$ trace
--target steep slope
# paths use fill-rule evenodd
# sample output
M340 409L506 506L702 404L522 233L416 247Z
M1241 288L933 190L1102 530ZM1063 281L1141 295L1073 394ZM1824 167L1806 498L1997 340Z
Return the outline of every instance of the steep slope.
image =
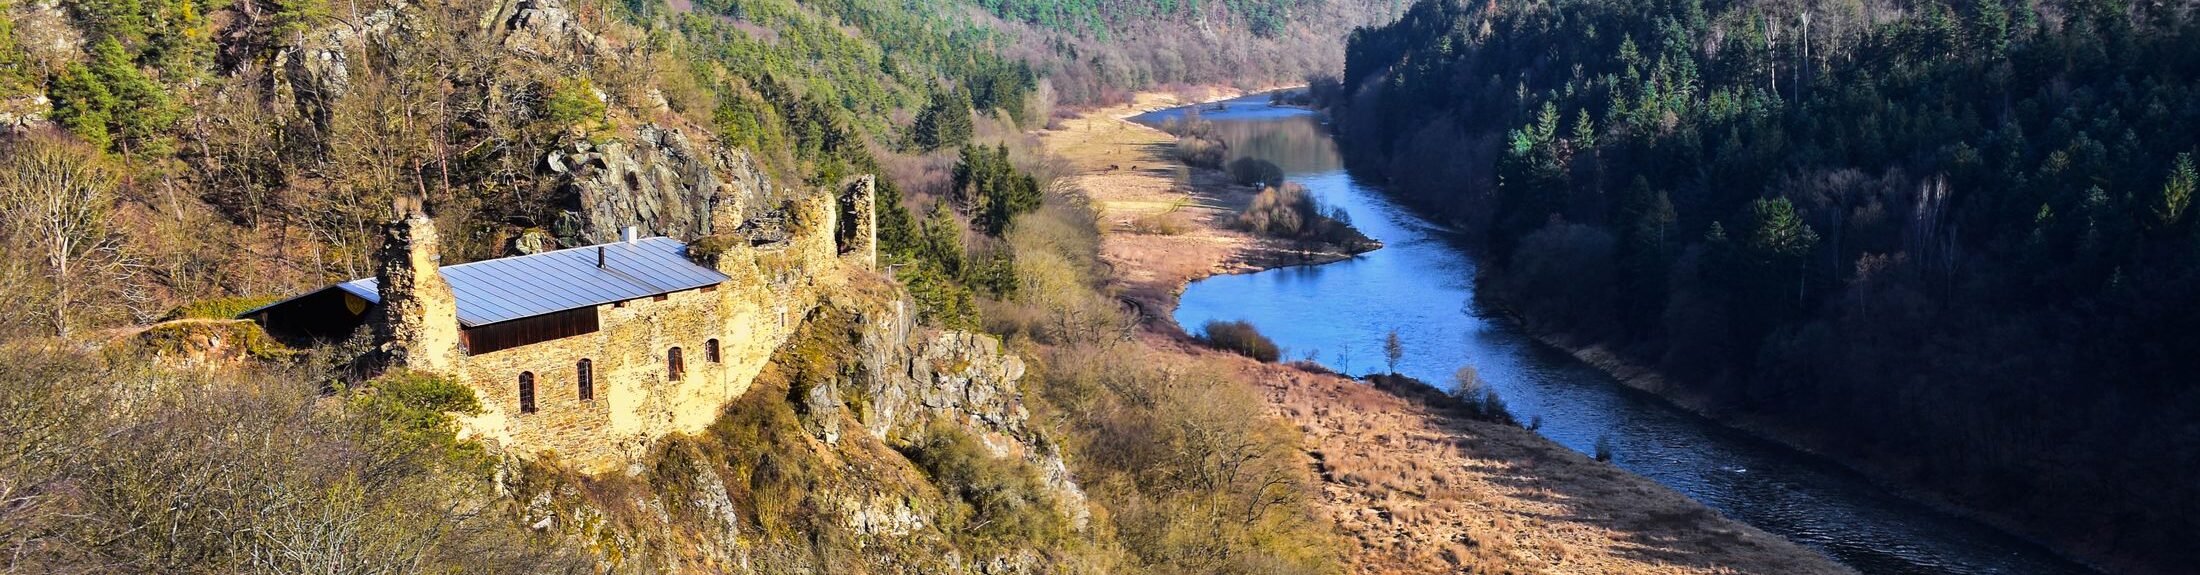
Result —
M1701 408L1785 434L2121 568L2173 572L2193 559L2183 540L2200 531L2189 512L2200 492L2181 486L2200 463L2190 425L2200 393L2190 382L2200 345L2186 328L2200 313L2189 293L2200 281L2200 229L2188 214L2200 104L2191 6L2116 2L1470 2L1427 0L1394 25L1355 34L1341 85L1325 87L1341 134L1363 153L1354 162L1426 208L1453 216L1484 241L1487 284L1552 339L1664 372L1665 392Z
M74 442L50 442L40 418L9 418L8 439L41 448L27 461L44 496L90 485L127 502L54 496L35 513L3 517L6 541L54 551L0 570L314 571L312 559L405 572L863 572L1320 573L1333 571L1331 549L1301 496L1307 473L1277 458L1279 425L1259 418L1200 419L1205 399L1182 391L1156 407L1154 391L1124 387L1077 397L1114 406L1106 411L1060 407L1018 383L1032 346L951 329L978 325L979 296L999 304L1043 280L1005 249L1035 210L1062 209L1007 145L965 145L1047 115L1043 85L1030 67L994 55L993 22L978 14L877 10L868 4L770 2L600 4L551 0L337 3L303 0L202 7L176 2L8 4L0 56L33 72L1 79L10 123L0 180L13 193L30 175L57 174L72 197L65 258L0 265L0 293L28 311L0 323L12 359L113 344L99 370L151 374L76 394L35 394L37 413L79 413L157 391L195 401L132 405L107 417L66 416ZM803 334L707 432L662 440L642 465L589 476L547 454L520 459L459 438L455 417L482 413L469 390L429 374L395 373L369 379L351 369L358 346L269 350L249 325L213 321L307 286L368 275L391 206L424 206L442 231L444 264L599 242L627 224L683 239L767 236L785 210L858 173L896 174L933 207L921 226L910 217L894 177L879 180L880 247L889 278L865 275L802 324ZM230 534L355 537L297 565L253 563L289 541ZM9 198L1 236L12 250L54 248L22 223L27 205ZM1259 483L1227 480L1212 466L1216 455L1254 456ZM173 453L157 465L133 463L131 446L101 438L141 436ZM186 461L223 462L220 488L192 489ZM94 537L150 527L206 535L165 541ZM8 389L33 390L43 372L3 372ZM259 513L147 517L181 509L242 508ZM959 135L916 146L914 133ZM191 433L220 438L185 450ZM1071 473L1099 478L1089 491ZM166 316L192 318L138 329Z
M1060 450L1031 420L1023 405L1023 363L987 336L917 327L907 301L882 284L873 290L839 293L807 321L797 340L784 348L754 387L703 434L670 439L628 474L591 477L562 472L553 462L535 462L508 471L498 483L526 507L519 520L591 554L606 571L617 573L848 573L885 572L1102 573L1112 561L1106 538L1097 539L1084 495L1068 475Z

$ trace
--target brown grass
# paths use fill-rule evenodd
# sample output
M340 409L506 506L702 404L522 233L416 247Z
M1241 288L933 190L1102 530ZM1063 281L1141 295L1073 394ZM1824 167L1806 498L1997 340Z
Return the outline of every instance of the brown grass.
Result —
M1348 563L1353 573L1772 573L1795 574L1848 572L1825 557L1773 535L1736 523L1661 485L1585 456L1517 427L1465 419L1445 409L1384 392L1346 378L1256 361L1191 345L1172 335L1147 333L1148 345L1233 364L1264 393L1272 413L1298 426L1308 462L1323 481L1320 503L1339 530L1358 544Z

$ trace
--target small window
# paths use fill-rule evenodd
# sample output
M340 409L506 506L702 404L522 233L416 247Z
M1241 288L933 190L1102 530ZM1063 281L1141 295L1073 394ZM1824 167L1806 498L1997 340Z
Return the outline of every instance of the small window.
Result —
M705 293L710 293L716 291L717 287L717 284L710 284L712 285L707 285L701 288L699 291Z
M582 401L593 401L593 384L592 361L588 359L582 359L577 364L576 372L577 378L577 397Z
M677 380L684 378L684 361L681 348L674 347L669 350L667 355L668 369L668 379Z
M653 301L661 302L669 299L669 294L661 294L653 297Z
M535 390L535 377L531 372L523 372L519 377L519 397L521 414L536 413Z
M711 339L706 342L706 358L712 363L722 363L722 358L719 340L715 339Z

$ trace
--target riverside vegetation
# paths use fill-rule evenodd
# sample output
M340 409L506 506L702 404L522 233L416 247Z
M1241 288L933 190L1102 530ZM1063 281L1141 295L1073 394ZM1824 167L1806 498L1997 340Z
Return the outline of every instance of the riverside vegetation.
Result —
M1403 197L1460 223L1488 256L1482 280L1532 327L1573 348L1596 346L1664 374L1662 391L1738 421L1772 423L1777 432L1875 470L2118 570L2177 573L2192 564L2200 495L2187 479L2200 465L2190 421L2200 409L2194 362L2200 232L2190 213L2200 109L2200 29L2189 4L1992 0L1901 2L1556 2L1520 4L1422 0L1397 23L1354 32L1343 76L1315 82L1357 169L1380 176Z

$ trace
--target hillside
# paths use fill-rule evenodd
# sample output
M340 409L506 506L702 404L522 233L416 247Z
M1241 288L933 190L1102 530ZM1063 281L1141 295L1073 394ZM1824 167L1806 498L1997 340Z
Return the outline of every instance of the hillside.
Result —
M2189 563L2196 496L2183 479L2200 466L2189 420L2200 411L2200 389L2190 385L2200 347L2188 328L2200 315L2190 294L2200 279L2200 228L2191 221L2200 27L2187 4L2020 1L1795 3L1601 2L1498 3L1425 0L1392 25L1354 33L1341 82L1320 87L1360 170L1471 231L1491 262L1481 280L1534 328L1570 348L1602 347L1665 375L1663 393L1736 422L1776 432L2121 570L2173 573Z
M1088 241L1096 235L1074 197L1047 186L1047 166L1021 134L1048 121L1058 97L1048 62L1085 62L1017 57L1011 47L1039 36L1013 22L961 5L856 2L587 3L554 0L0 3L0 245L10 254L41 254L0 263L0 572L1327 573L1338 569L1335 542L1307 502L1310 472L1287 459L1289 428L1258 415L1257 399L1207 393L1244 384L1217 371L1196 388L1152 374L1091 387L1097 372L1056 361L1072 352L1136 357L1115 326L1123 311L1098 289ZM611 242L624 226L689 243L690 257L792 258L783 246L825 236L843 248L836 222L874 211L880 262L830 274L748 274L713 295L760 289L817 296L815 311L745 316L791 333L700 432L558 439L619 443L569 460L481 422L536 414L537 405L681 379L677 347L658 375L578 370L591 383L534 394L560 376L530 370L491 380L431 371L376 371L394 354L380 322L322 340L294 341L230 318L285 297L386 270L394 240L439 228L435 248L398 251L417 261L462 264ZM834 211L844 183L877 173L876 205ZM1109 90L1218 77L1132 75L1107 79ZM719 363L718 340L690 361ZM602 452L629 458L600 472Z
M1051 86L1064 102L1079 104L1125 103L1134 91L1175 86L1229 86L1248 90L1298 84L1310 76L1333 75L1342 68L1343 41L1355 28L1384 24L1396 18L1404 5L1388 0L1228 0L1216 2L1055 0L955 0L982 7L1002 22L995 27L1011 31L1017 42L1005 53L1041 64Z

